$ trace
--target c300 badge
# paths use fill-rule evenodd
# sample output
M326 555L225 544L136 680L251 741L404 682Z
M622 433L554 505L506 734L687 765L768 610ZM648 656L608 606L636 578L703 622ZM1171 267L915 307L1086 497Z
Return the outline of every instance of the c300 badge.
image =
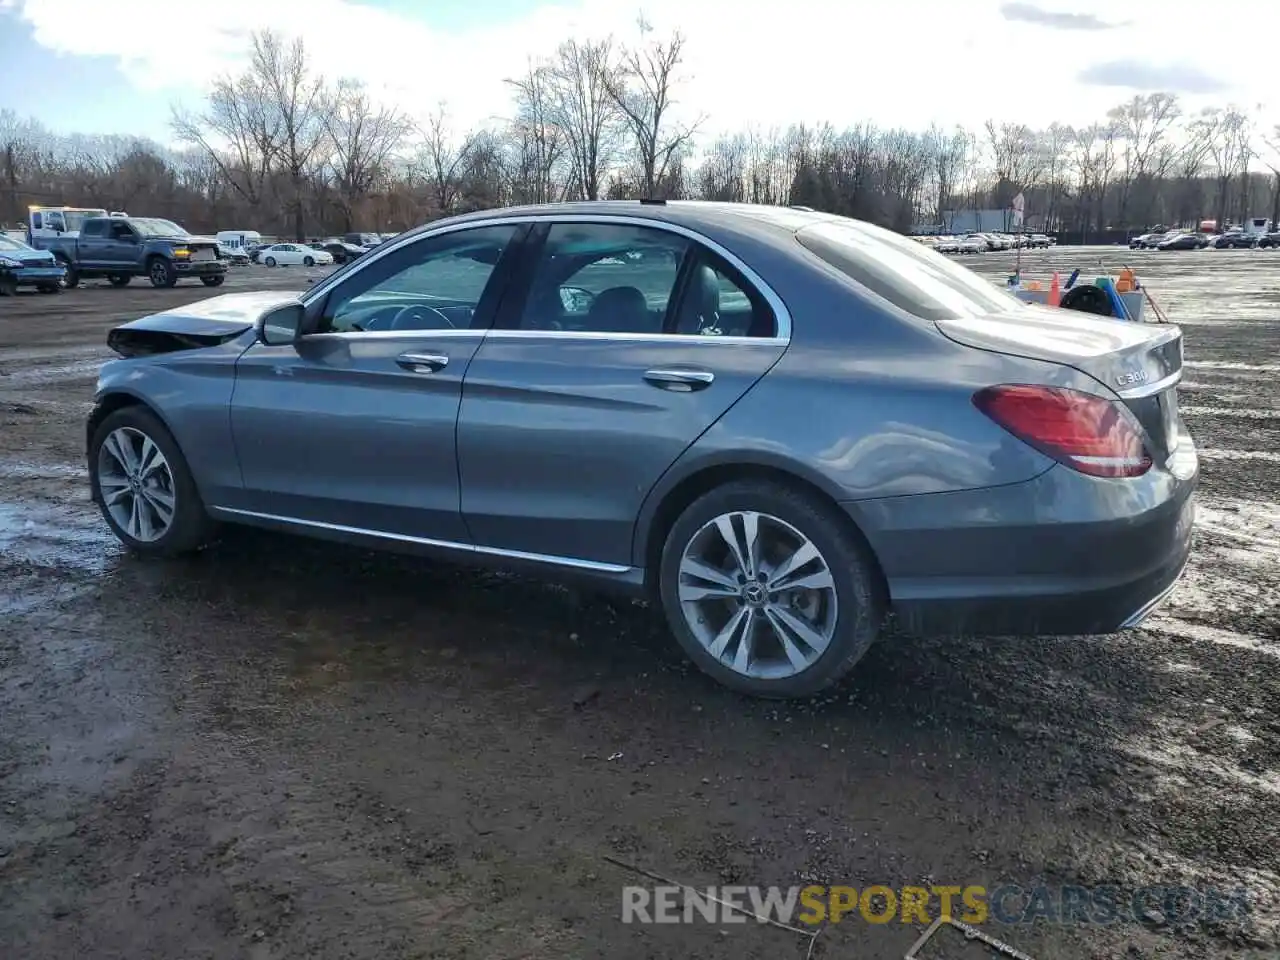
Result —
M1124 387L1146 382L1149 378L1147 372L1139 369L1121 375L1116 378L1117 386Z

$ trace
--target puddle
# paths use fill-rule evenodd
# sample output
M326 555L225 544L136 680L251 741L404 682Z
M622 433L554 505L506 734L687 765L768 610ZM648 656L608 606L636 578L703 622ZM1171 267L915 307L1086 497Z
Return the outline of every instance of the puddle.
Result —
M1280 796L1280 773L1269 771L1262 774L1250 773L1221 759L1202 752L1184 743L1177 742L1172 737L1160 740L1150 737L1134 737L1120 744L1121 749L1133 756L1159 767L1176 769L1187 768L1212 775L1225 783L1240 787L1250 788L1259 792Z
M1218 361L1186 361L1183 366L1192 369L1240 371L1249 372L1280 372L1280 364L1249 364L1240 362Z
M1179 404L1179 411L1185 415L1195 416L1199 415L1208 416L1233 417L1264 420L1280 419L1280 409L1254 409L1231 407L1213 407L1196 404L1186 405Z
M1212 448L1210 449L1198 449L1197 453L1201 459L1218 460L1254 460L1267 462L1280 463L1280 453L1269 451L1243 450Z
M1280 647L1262 641L1253 637L1201 624L1169 618L1153 618L1143 625L1144 630L1164 636L1231 647L1280 658Z
M62 463L38 463L27 461L11 461L9 462L0 462L0 479L53 479L82 480L87 479L87 470L84 466Z
M40 566L73 567L97 573L102 572L110 561L119 556L122 549L95 510L47 504L0 503L0 556L7 560L24 562Z
M0 366L0 387L7 388L13 386L96 378L104 359L65 364L29 367L17 370L5 370Z

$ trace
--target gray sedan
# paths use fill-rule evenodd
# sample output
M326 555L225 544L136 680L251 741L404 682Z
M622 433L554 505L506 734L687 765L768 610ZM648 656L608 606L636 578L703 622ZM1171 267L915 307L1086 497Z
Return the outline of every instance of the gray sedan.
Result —
M114 534L136 552L172 556L210 544L220 523L247 524L347 542L573 577L655 599L684 650L708 675L737 690L766 697L810 696L844 676L878 636L889 614L910 632L1097 634L1135 625L1171 590L1189 555L1198 458L1176 408L1183 340L1176 326L1130 323L1022 304L1006 292L911 240L864 223L806 210L709 203L606 202L494 210L436 222L398 237L297 295L234 293L136 320L111 331L109 343L123 358L104 365L87 431L92 492Z

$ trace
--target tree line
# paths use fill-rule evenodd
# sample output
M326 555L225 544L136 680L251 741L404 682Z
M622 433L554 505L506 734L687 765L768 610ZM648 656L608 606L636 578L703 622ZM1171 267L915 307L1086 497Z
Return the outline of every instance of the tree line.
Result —
M377 100L355 78L329 77L311 60L304 44L267 31L253 34L246 70L216 80L197 109L173 111L174 149L128 135L60 135L11 110L0 110L0 222L21 224L29 204L95 206L175 219L194 231L249 229L296 239L351 231L395 232L445 215L512 204L607 198L690 198L801 205L864 219L904 231L919 223L950 229L949 210L1007 208L1016 194L1023 194L1028 227L1090 238L1148 227L1280 213L1280 130L1264 132L1250 115L1232 105L1188 113L1172 93L1136 96L1084 127L988 122L980 129L894 129L863 122L841 130L827 123L700 137L709 118L680 103L686 47L680 32L661 38L642 19L636 41L569 40L507 81L511 94L510 119L468 131L455 128L444 103L423 120Z

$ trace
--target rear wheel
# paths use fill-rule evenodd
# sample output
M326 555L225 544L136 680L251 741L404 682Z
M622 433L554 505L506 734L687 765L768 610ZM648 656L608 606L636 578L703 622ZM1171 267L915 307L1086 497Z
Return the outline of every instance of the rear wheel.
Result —
M89 450L90 475L94 497L113 532L124 545L141 554L172 556L196 550L210 540L214 526L205 510L193 478L178 445L158 418L144 407L129 406L108 415L96 429Z
M692 503L673 524L664 545L659 572L660 599L669 624L682 648L702 670L730 689L768 699L810 696L834 684L854 666L877 637L883 614L873 561L866 547L832 507L804 493L771 482L740 481L717 488Z
M148 267L148 276L153 287L160 288L170 288L176 285L177 279L176 272L171 264L162 257L154 257Z
M133 276L126 274L113 274L107 278L111 286L117 288L122 288L129 285Z
M201 276L201 282L208 287L213 287L220 286L224 282L225 276L223 275L212 275L210 276Z
M60 284L44 284L37 288L40 293L49 294L59 294L62 292L62 288Z
M264 262L267 267L274 267L278 264L274 257L267 257Z

